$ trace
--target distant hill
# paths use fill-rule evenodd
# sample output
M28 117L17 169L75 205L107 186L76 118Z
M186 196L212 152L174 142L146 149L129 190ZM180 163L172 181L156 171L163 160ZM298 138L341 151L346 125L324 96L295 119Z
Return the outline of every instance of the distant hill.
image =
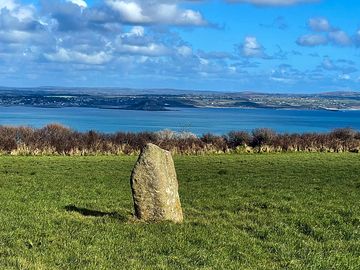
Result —
M360 92L329 92L314 94L298 94L260 93L248 91L240 92L201 91L197 90L163 89L142 89L120 88L86 88L76 87L72 88L58 87L20 88L0 87L0 106L25 106L48 107L90 107L108 109L139 110L154 111L164 111L178 108L227 107L235 108L276 109L326 110L360 110Z

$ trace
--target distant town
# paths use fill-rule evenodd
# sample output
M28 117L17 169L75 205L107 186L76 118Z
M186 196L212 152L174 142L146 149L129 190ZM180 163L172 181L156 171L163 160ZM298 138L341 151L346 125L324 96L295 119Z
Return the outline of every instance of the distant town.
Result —
M356 92L332 92L317 94L274 94L250 92L241 92L235 93L203 91L180 90L168 89L151 89L147 90L127 89L116 89L106 88L102 89L90 88L60 88L52 87L30 88L12 88L2 87L0 90L0 106L27 106L51 108L72 107L86 107L108 109L160 111L172 110L178 108L252 108L275 109L323 110L360 110L360 93Z

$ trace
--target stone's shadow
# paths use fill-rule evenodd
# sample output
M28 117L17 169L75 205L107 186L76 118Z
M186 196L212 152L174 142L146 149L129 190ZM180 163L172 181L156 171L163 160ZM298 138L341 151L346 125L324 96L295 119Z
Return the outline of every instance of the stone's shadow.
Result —
M67 212L76 212L84 216L89 217L103 217L107 216L118 220L122 222L124 222L128 221L128 217L127 215L123 213L113 212L106 212L95 210L84 208L78 207L74 205L68 205L64 207Z

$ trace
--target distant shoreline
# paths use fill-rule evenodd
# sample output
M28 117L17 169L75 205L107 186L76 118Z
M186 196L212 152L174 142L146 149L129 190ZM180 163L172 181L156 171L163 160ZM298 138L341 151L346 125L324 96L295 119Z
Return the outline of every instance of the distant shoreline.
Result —
M91 106L47 106L25 105L20 105L16 104L12 105L4 105L0 104L0 107L17 107L40 108L46 109L79 108L97 109L104 110L115 110L132 111L155 112L162 112L181 111L181 109L232 109L255 110L264 110L287 111L327 111L331 112L354 111L360 111L360 109L350 108L346 109L320 108L299 108L295 107L291 108L282 108L260 107L226 107L214 106L192 107L165 107L165 109L157 110L132 109L130 108L111 107Z
M15 89L2 89L0 92L0 106L28 106L44 108L82 107L104 109L151 111L168 111L174 108L229 108L252 109L291 110L322 110L331 111L360 110L360 92L340 92L316 94L269 94L249 92L228 93L224 92L177 91L171 90L162 90L157 93L155 90L145 90L139 91L131 90L114 90L114 92L105 91L102 89L95 90L77 89L36 89Z

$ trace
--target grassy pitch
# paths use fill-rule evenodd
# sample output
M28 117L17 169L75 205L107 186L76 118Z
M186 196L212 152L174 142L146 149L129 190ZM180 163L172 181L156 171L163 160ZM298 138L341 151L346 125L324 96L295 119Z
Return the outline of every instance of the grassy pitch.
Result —
M180 194L185 216L185 223L181 225L167 223L159 224L145 224L132 219L132 203L129 180L136 157L0 157L0 269L216 269L360 269L360 154L286 154L195 156L178 156L175 160L180 186Z

